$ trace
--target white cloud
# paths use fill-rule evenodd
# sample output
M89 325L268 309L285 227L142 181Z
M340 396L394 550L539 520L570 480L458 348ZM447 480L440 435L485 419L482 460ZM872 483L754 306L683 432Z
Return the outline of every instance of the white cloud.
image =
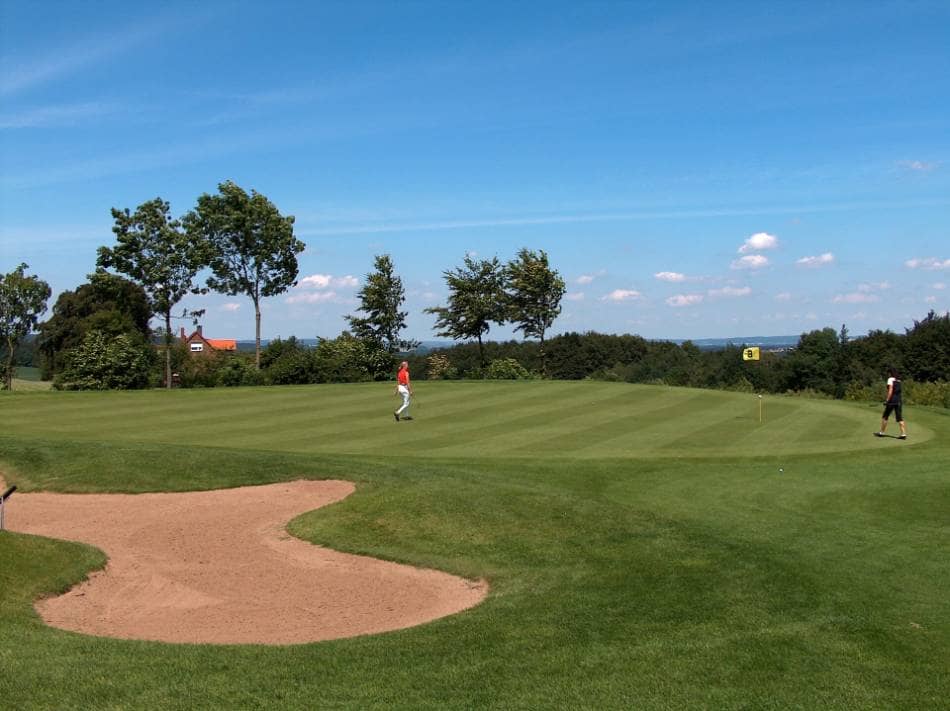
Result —
M885 281L884 282L872 283L863 283L857 286L857 291L868 293L874 291L889 289L891 286L889 282Z
M741 254L746 254L750 252L771 249L775 249L778 245L778 240L776 236L763 232L752 234L740 247L737 252Z
M318 274L314 274L298 281L298 288L309 289L326 289L332 287L338 288L355 287L359 283L358 279L350 275L339 277L335 277L331 275Z
M337 294L333 291L321 291L317 292L308 292L295 294L284 300L289 304L309 304L331 302L337 299Z
M576 283L582 285L590 284L595 278L593 275L582 275L576 279Z
M849 304L872 303L879 302L880 299L877 295L864 292L852 292L854 293L836 295L833 299L833 303L845 303Z
M906 261L905 266L912 269L918 268L932 271L950 269L950 259L942 259L931 257L926 258L914 258Z
M735 270L746 269L759 269L768 266L769 262L768 258L762 255L748 255L732 262L731 268Z
M808 268L816 268L828 265L833 264L835 260L833 253L828 252L815 256L806 256L796 261L797 265Z
M580 301L584 300L585 296L584 292L571 292L566 294L565 299L569 301Z
M935 170L940 164L936 162L932 162L917 160L904 160L898 162L898 166L906 170L914 172L929 172Z
M642 295L639 291L633 290L617 289L602 298L602 300L618 302L640 299Z
M223 304L219 307L219 310L229 312L235 312L239 310L241 305L240 303L232 302L227 303Z
M775 300L780 301L790 301L792 298L792 294L789 292L782 292L775 295Z
M942 290L946 288L946 284L941 282L940 282L932 284L932 288L936 290Z
M927 297L926 297L924 301L928 304L933 304L937 303L937 297L932 295Z
M663 271L654 274L655 278L662 281L673 282L682 282L686 280L686 276L681 273L667 271Z
M683 307L693 305L700 303L704 300L704 296L700 294L681 294L670 297L665 300L668 305L674 307Z
M711 297L738 297L750 295L752 291L750 287L733 287L727 286L719 289L710 289L707 294Z

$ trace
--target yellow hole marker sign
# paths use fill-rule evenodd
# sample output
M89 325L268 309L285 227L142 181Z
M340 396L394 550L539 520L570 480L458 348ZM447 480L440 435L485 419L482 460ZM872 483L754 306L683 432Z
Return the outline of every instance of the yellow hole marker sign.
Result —
M743 350L743 360L746 361L754 360L756 361L760 360L760 347L750 347Z

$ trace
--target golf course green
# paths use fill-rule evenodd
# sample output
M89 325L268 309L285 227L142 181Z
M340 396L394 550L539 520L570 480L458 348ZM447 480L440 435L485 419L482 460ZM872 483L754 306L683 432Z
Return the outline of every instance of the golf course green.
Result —
M181 645L97 638L45 626L31 607L36 598L62 592L105 564L103 553L86 545L0 532L0 708L233 708L778 709L948 709L950 663L950 411L906 407L909 440L872 437L880 422L880 405L605 382L416 382L410 421L395 422L392 383L103 393L17 392L0 394L0 476L21 490L6 502L13 509L21 492L145 492L202 490L307 478L352 480L358 490L342 502L302 515L290 524L292 534L320 545L489 581L488 599L468 611L403 631L297 646Z

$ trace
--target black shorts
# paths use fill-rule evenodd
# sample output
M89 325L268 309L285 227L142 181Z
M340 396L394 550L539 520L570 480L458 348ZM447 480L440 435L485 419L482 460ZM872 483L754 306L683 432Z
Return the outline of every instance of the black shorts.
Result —
M903 421L902 412L902 402L897 402L895 403L889 402L885 404L885 408L882 417L883 419L887 420L893 411L895 414L896 421L900 422Z

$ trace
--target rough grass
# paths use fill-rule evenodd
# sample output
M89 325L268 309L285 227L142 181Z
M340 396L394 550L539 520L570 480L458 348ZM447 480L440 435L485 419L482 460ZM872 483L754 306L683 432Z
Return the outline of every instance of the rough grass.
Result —
M103 562L93 548L0 533L0 695L13 708L611 708L945 708L950 694L950 485L946 476L948 416L938 411L907 410L911 441L877 440L878 408L798 399L770 398L762 424L754 396L601 383L420 383L413 422L393 423L391 385L377 385L131 393L40 393L0 396L0 467L25 490L100 491L188 490L303 477L342 477L358 482L358 493L338 505L301 516L290 525L296 536L338 548L490 579L489 600L468 612L403 632L295 647L182 646L92 638L45 628L28 601L66 586Z

